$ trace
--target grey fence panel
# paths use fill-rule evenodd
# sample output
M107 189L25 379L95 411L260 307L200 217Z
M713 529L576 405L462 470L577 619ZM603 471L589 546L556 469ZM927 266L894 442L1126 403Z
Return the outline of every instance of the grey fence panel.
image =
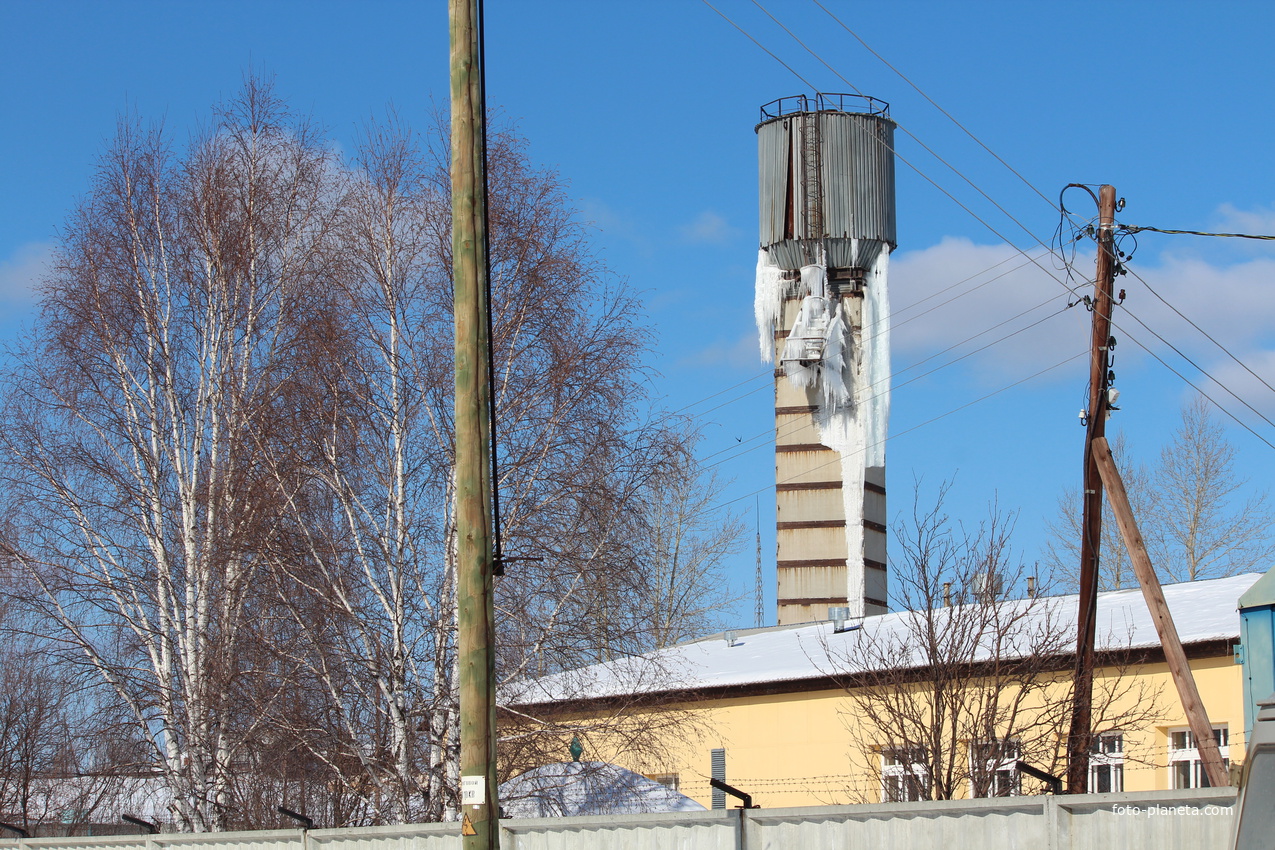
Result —
M0 847L16 847L19 843L24 850L143 850L146 838L133 835L113 836L62 838L44 837L25 839L20 842L0 840Z
M1014 850L1228 850L1231 837L1235 791L1230 788L1095 795L1027 797L859 806L815 807L501 821L502 845L506 850L809 850L901 850L920 847ZM303 831L295 830L209 834L64 838L0 839L0 850L460 850L458 823Z
M458 824L447 823L363 828L351 829L315 830L309 834L310 846L305 850L459 850L461 843Z
M25 839L19 842L23 850L304 850L301 830L264 830L220 833L172 833L156 835Z
M737 837L740 821L736 811L718 811L655 815L523 820L502 822L502 850L621 850L737 850Z
M1057 798L1058 807L1066 812L1061 830L1068 842L1059 845L1067 850L1105 850L1116 847L1126 850L1193 850L1197 848L1229 848L1234 824L1235 788L1222 788L1128 794L1090 795Z
M892 850L922 846L937 847L961 846L989 850L1041 850L1048 846L1049 830L1041 797L988 800L791 809L750 812L753 825L746 837L749 849L796 847L806 850L843 850L848 847L870 847L876 850Z

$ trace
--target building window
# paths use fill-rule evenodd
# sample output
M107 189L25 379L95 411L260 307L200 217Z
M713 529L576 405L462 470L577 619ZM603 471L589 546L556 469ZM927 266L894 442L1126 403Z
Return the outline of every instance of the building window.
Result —
M994 797L1015 796L1021 793L1021 776L1016 766L1022 752L1019 742L1014 740L972 742L970 751L971 765L971 797Z
M659 773L657 774L645 774L646 778L650 779L660 784L673 791L680 791L680 775L676 773Z
M726 752L724 748L711 749L711 777L725 783L726 777L725 769ZM711 809L726 809L725 792L717 788L713 788L711 795Z
M886 748L882 753L882 802L908 802L929 799L930 795L927 759L925 748Z
M1172 788L1179 789L1210 787L1205 773L1193 733L1188 729L1169 730L1169 764ZM1229 742L1228 727L1220 726L1213 729L1224 767L1229 767Z
M1124 760L1123 737L1122 733L1107 733L1096 736L1093 740L1090 751L1088 792L1096 793L1123 792L1123 764Z

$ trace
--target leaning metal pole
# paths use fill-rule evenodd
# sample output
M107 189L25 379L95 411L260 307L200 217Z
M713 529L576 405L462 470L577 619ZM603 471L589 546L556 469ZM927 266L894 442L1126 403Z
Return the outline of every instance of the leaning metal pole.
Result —
M449 0L451 85L451 157L455 364L455 446L459 692L460 704L462 845L467 850L493 850L499 846L498 809L496 790L492 626L492 558L489 466L486 444L488 415L487 378L487 305L485 296L486 216L484 193L485 104L482 96L478 0Z

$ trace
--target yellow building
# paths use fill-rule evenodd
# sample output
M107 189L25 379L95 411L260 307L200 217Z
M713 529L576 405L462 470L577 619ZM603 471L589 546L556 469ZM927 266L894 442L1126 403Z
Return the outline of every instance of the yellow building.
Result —
M1077 597L1063 596L946 607L932 612L897 612L855 622L827 622L731 632L529 683L515 702L518 711L534 717L552 717L585 740L589 758L611 761L665 782L707 806L736 805L709 787L715 775L767 808L1039 792L1044 786L1017 770L1018 759L1054 775L1063 774ZM1095 743L1090 756L1090 791L1127 791L1196 787L1206 783L1142 593L1135 589L1100 594L1098 609L1099 668L1095 680ZM1164 591L1224 757L1242 761L1244 720L1241 673L1233 654L1241 632L1236 601L1258 578L1257 574L1165 586ZM643 731L662 740L633 745Z

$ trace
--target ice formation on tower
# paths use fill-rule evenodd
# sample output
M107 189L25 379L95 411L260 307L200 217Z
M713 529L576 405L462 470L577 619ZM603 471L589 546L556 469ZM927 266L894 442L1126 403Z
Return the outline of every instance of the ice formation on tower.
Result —
M758 258L755 295L755 313L763 359L771 361L785 298L801 298L800 308L783 344L779 362L784 375L796 386L813 391L815 410L813 416L821 443L840 455L842 501L846 520L847 576L849 587L864 587L864 535L862 517L866 467L883 467L890 401L888 268L889 250L880 250L862 282L862 315L858 326L849 324L839 296L830 289L826 266L804 265L795 279L772 261L764 248ZM852 617L864 616L862 594L848 593Z

